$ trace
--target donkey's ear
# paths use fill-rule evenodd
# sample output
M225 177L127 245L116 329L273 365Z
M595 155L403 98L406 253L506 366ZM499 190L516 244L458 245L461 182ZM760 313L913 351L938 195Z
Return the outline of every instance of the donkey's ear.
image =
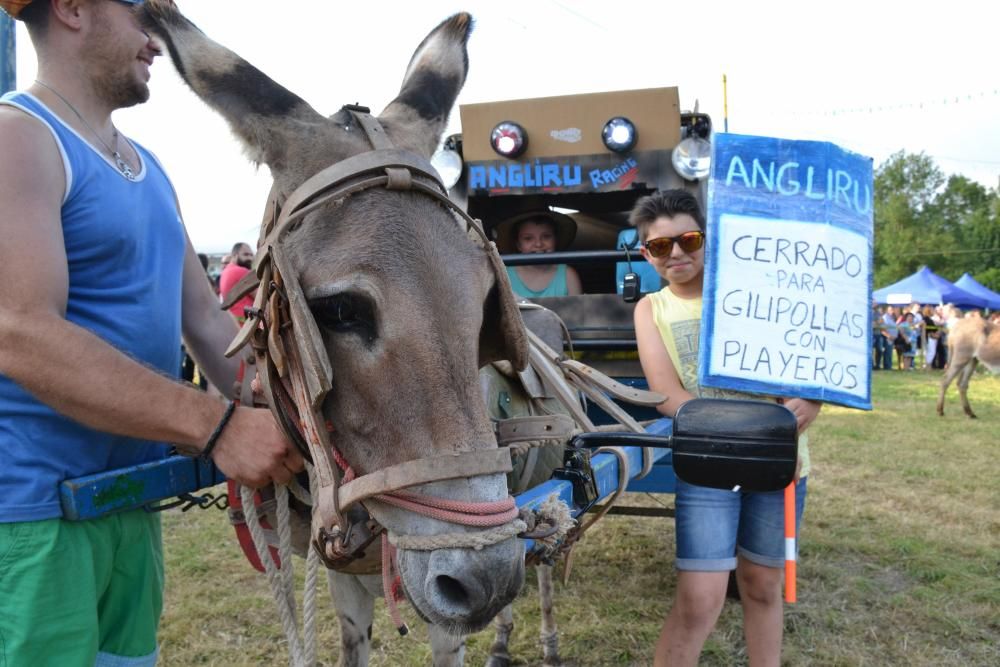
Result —
M178 10L172 0L148 0L139 8L139 16L145 28L164 43L180 76L201 99L225 118L253 161L269 165L272 170L280 170L287 164L289 151L303 132L303 128L313 124L325 124L325 119L300 98L272 80L232 51L210 39Z
M446 126L449 114L465 81L468 68L467 42L473 27L472 17L466 13L459 13L442 22L423 40L414 53L408 66L399 95L386 108L379 117L395 144L427 157L432 155Z

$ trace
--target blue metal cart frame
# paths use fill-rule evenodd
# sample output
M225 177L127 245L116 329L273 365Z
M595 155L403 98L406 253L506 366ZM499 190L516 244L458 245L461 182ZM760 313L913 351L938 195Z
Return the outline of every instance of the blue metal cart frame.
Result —
M218 468L199 459L172 455L164 460L65 481L60 486L60 496L64 518L71 520L93 519L110 513L144 507L151 510L163 509L174 504L158 505L162 501L177 497L186 498L189 503L197 501L190 495L223 482L227 479ZM669 449L653 449L654 466L650 474L640 480L634 479L642 470L642 449L638 447L625 447L628 465L628 491L656 493L674 493L676 480ZM516 497L519 507L534 508L554 493L566 503L576 517L586 509L574 502L572 482L562 479L552 479ZM594 456L591 461L597 485L599 503L618 490L619 460L615 455L603 453ZM670 434L669 420L664 420L650 431L665 435ZM591 413L592 418L600 422L600 415ZM641 381L631 381L633 385L645 384Z

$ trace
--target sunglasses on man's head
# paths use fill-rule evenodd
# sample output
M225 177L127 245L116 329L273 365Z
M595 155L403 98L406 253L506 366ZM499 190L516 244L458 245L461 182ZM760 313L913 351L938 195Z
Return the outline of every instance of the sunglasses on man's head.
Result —
M675 237L662 237L651 239L645 242L644 246L652 257L659 258L670 255L676 242L685 253L692 253L702 248L705 236L703 231L690 231Z

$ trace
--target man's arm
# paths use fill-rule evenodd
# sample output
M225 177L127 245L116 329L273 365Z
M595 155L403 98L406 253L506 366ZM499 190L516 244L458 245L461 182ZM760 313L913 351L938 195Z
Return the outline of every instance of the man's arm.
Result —
M668 417L673 417L682 404L694 398L683 386L654 321L650 298L643 298L636 306L634 313L634 320L637 343L641 365L650 389L666 396L666 400L657 406L658 411Z
M0 283L0 371L44 403L86 426L110 433L175 443L194 453L201 450L226 408L217 399L163 376L128 357L91 332L65 320L68 295L68 271L61 226L61 206L65 183L63 166L53 139L41 124L17 110L0 108L0 200L4 203L0 211ZM273 480L286 482L302 462L296 451L281 438L235 457L239 434L251 433L262 420L254 413L263 412L277 434L272 417L264 411L238 410L220 440L215 458L225 474L243 483L257 487ZM115 387L113 395L102 388Z

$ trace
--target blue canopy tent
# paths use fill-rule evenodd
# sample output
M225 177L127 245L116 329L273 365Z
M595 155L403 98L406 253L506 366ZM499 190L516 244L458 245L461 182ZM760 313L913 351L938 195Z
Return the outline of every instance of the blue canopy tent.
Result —
M986 299L967 291L936 274L924 265L918 271L904 279L886 287L873 291L873 299L876 303L898 305L914 303L939 305L949 303L962 308L983 308L987 306Z
M991 310L1000 310L1000 293L995 292L984 286L977 281L966 271L955 283L955 285L970 293L980 297L984 299Z

